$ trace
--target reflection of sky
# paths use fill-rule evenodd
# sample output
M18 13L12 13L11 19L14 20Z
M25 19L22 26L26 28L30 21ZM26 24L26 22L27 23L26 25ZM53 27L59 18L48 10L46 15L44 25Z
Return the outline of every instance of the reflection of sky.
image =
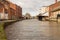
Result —
M21 6L23 9L23 13L24 15L27 11L28 12L33 16L37 15L38 13L39 15L39 11L38 10L43 6L47 6L54 3L56 1L54 0L11 0L12 2L17 4ZM59 1L60 1L60 0L57 0Z

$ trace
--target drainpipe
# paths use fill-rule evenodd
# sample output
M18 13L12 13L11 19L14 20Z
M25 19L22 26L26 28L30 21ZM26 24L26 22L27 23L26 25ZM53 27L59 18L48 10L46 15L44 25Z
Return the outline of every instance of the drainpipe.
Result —
M3 19L5 19L5 11L3 7Z

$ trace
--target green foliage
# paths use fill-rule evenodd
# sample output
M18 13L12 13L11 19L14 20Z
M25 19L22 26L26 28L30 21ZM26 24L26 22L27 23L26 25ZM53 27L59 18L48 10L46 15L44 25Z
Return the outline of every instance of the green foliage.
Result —
M0 23L0 40L6 40L6 36L4 30L4 23Z
M0 40L7 40L4 29L4 27L9 25L15 22L16 22L16 20L8 21L8 20L0 23Z

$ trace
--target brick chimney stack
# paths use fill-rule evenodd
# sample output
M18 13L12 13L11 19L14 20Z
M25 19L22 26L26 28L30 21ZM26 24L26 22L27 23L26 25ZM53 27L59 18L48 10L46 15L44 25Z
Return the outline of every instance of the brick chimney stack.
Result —
M55 3L57 3L57 0L55 0Z

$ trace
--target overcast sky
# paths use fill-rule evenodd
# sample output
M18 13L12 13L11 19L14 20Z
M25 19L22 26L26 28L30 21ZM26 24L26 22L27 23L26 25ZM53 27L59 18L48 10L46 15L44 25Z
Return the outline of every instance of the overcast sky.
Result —
M23 11L23 15L27 13L27 12L31 14L33 16L40 14L39 13L39 9L43 6L47 6L52 4L55 3L55 0L9 0L12 2L22 7ZM60 0L57 0L59 1L60 1Z

